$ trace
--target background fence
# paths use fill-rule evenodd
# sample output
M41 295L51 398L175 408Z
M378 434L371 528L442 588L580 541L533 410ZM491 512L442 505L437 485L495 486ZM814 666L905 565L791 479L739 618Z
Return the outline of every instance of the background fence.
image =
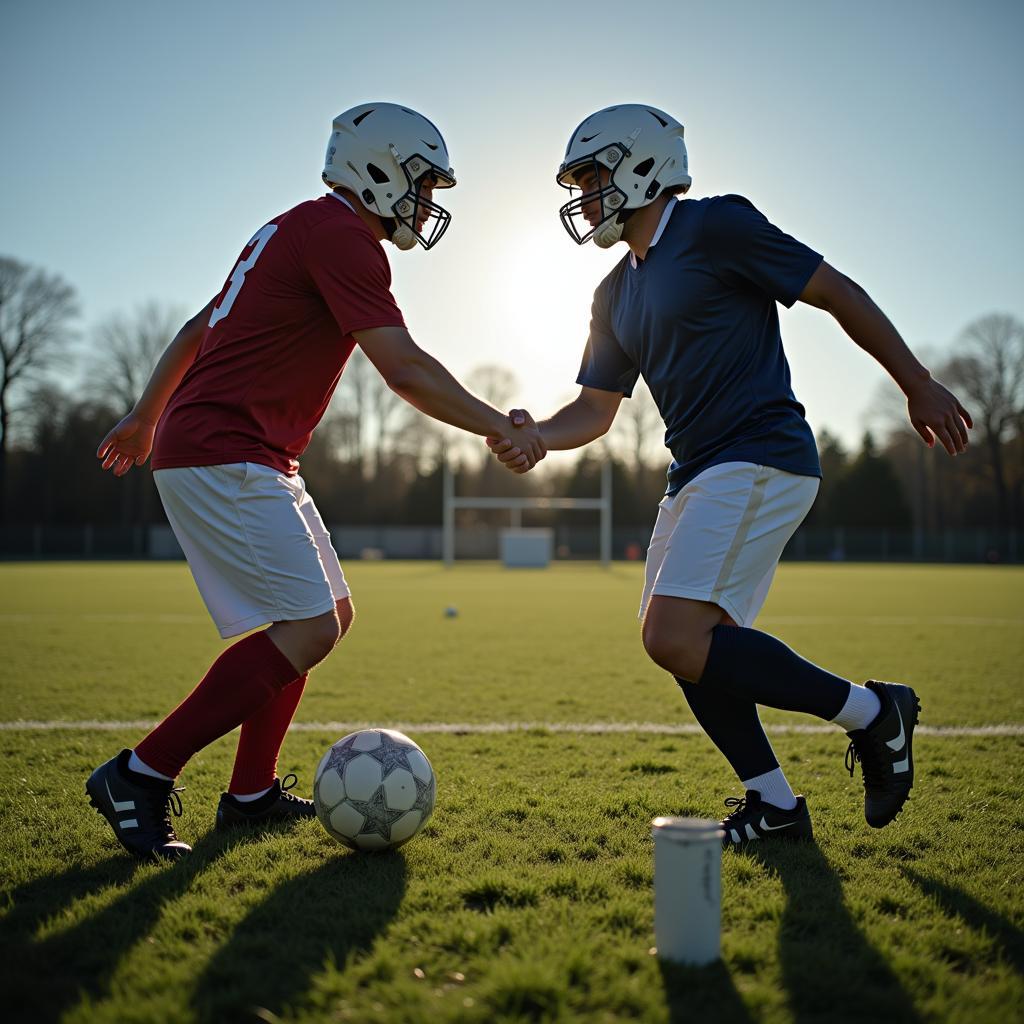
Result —
M1024 563L1024 539L1018 533L987 530L949 530L936 533L804 527L797 531L783 555L786 560L994 563ZM113 526L35 526L0 526L0 560L52 559L173 559L183 557L172 532L166 525L117 527ZM442 559L442 526L413 527L393 526L336 526L331 529L333 543L341 559L377 558L438 560ZM596 560L600 553L600 531L597 526L561 525L555 527L555 554L558 559ZM456 559L499 559L500 527L479 525L457 529L455 539ZM612 556L618 560L640 560L645 556L650 526L617 527L612 530Z

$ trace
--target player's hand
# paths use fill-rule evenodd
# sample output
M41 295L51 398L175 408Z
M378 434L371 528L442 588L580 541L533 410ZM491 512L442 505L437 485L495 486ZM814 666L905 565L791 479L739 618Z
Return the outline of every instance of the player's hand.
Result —
M144 464L151 451L156 425L143 420L134 413L128 413L104 438L97 450L97 457L102 460L102 466L104 470L112 469L115 476L124 476L132 466Z
M488 437L486 441L492 452L507 469L518 474L526 473L545 457L547 450L537 424L526 410L514 409L508 415L513 428L507 437L501 438Z
M965 451L968 445L968 429L973 427L972 418L953 394L939 382L929 377L915 386L908 394L908 412L912 425L929 447L933 447L937 438L949 454L954 456Z

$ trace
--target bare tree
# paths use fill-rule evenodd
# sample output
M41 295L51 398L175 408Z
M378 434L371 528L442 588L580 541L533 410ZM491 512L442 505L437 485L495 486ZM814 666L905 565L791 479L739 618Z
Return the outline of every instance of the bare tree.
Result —
M371 378L379 375L370 361L357 346L348 361L337 389L332 399L331 413L345 421L346 429L340 436L344 442L343 457L345 461L362 463L365 456L365 423L368 407L368 392L372 384Z
M469 372L465 380L466 388L500 410L507 411L519 392L519 382L514 372L499 365L487 364L475 368Z
M1008 314L992 314L975 320L965 328L957 342L957 354L944 367L942 375L962 391L963 400L980 428L993 475L997 502L997 529L1005 528L1008 522L1008 499L1011 483L1004 458L1004 445L1020 427L1024 409L1024 324Z
M654 463L663 464L666 460L664 445L664 424L656 404L645 384L639 380L631 398L623 400L609 436L612 450L618 452L636 478Z
M118 416L128 412L139 398L156 363L189 315L183 307L150 301L127 313L114 313L98 323L91 333L92 349L86 371L84 389L89 397ZM124 481L119 488L121 523L148 522L155 498L149 474L133 474L133 479Z
M470 370L462 382L467 389L502 412L506 412L517 403L519 392L519 380L511 369L495 364L485 364ZM442 426L445 455L449 460L486 465L491 456L481 440L455 428Z
M180 306L167 306L151 301L138 307L131 314L116 313L101 321L92 332L92 356L86 379L86 388L92 396L122 412L130 410L142 392L153 368L188 316L187 312Z
M79 313L73 288L57 275L51 275L8 257L0 257L0 521L4 517L6 506L6 475L10 436L11 400L18 389L39 381L42 376L66 350L71 338L70 322Z
M344 418L345 430L342 434L348 447L347 460L360 462L365 474L377 475L388 451L394 451L404 401L389 388L381 375L358 347L349 360L332 403L333 416Z

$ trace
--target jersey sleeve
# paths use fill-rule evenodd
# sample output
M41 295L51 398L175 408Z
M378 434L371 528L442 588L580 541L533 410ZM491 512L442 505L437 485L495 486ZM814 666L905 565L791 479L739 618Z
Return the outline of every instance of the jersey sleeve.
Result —
M789 308L796 302L810 278L822 261L822 255L774 226L745 198L733 194L715 199L709 205L703 225L703 236L712 265L718 277L733 287L754 286Z
M639 368L629 355L622 349L614 335L608 318L602 291L598 288L593 301L590 331L577 380L580 385L606 391L619 392L630 398L639 376Z
M344 334L363 329L387 326L405 326L404 319L391 293L391 273L386 257L380 245L368 232L351 229L330 219L314 228L307 239L304 254L306 269Z

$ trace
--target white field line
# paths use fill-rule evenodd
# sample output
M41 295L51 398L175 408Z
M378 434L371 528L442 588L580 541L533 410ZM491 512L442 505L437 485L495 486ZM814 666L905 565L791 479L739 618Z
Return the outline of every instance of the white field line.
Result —
M950 626L979 627L983 626L1024 628L1024 618L968 616L931 616L783 615L764 615L757 620L759 625L770 626L862 625L881 626ZM0 624L45 623L75 621L102 624L184 624L209 622L208 616L200 614L150 613L63 613L42 612L38 613L0 613Z
M405 722L294 722L290 731L324 733L339 736L364 728L389 728L412 734L441 734L470 735L536 732L603 735L613 734L702 735L702 729L694 723L671 724L644 722L621 723L615 722L575 723L569 722L488 722L481 723ZM19 720L0 722L0 732L25 731L138 731L151 729L157 723L152 720L118 721L92 720ZM1024 736L1024 724L1005 723L985 726L918 726L914 734L941 737ZM768 724L764 727L769 734L832 734L838 731L837 727L829 725Z

